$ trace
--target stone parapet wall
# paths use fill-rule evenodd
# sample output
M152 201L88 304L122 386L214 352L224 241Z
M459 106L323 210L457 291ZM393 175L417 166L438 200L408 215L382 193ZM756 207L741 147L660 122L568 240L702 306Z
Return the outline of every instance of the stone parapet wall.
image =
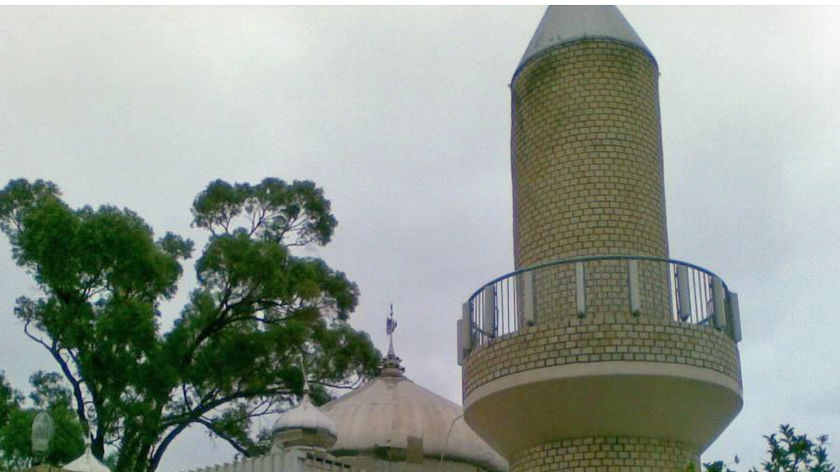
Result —
M643 438L596 437L569 439L530 447L516 453L511 458L511 472L544 472L553 471L576 472L685 472L690 463L699 466L699 455L688 446L675 441Z
M292 449L281 449L265 455L253 458L247 458L231 463L226 463L189 470L188 472L310 472L314 471L347 472L355 471L364 472L364 469L354 468L350 465L324 452L305 448L294 448Z
M463 368L463 391L465 399L478 387L505 376L529 370L561 365L613 361L635 361L668 363L709 369L727 376L741 384L739 356L735 342L724 333L710 327L668 320L628 315L599 315L582 318L564 318L557 321L523 328L513 334L498 338L474 350L465 361Z

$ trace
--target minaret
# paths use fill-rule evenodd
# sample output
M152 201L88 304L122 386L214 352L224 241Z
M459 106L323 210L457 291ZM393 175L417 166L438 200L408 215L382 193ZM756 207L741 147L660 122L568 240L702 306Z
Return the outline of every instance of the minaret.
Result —
M741 339L737 298L717 275L698 266L669 259L665 209L657 63L649 50L617 9L611 6L549 6L512 79L512 163L515 272L498 278L477 290L465 305L458 329L459 357L463 367L465 420L510 462L511 470L684 470L717 437L743 406L737 343Z

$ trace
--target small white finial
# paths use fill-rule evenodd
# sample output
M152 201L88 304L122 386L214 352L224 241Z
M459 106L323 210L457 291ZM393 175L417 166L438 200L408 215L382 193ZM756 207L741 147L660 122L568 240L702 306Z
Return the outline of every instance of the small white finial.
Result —
M303 380L303 396L308 397L310 393L310 389L306 372L302 352L299 355L299 363L302 374Z
M394 318L393 311L393 304L391 303L389 316L386 321L386 332L389 336L389 350L388 354L383 360L380 375L384 377L403 377L404 368L401 365L401 360L395 353L393 343L393 333L397 326L397 322Z
M388 357L394 357L395 355L393 344L393 333L397 326L397 322L394 318L393 311L393 303L390 306L390 314L386 321L386 332L389 336L389 350Z

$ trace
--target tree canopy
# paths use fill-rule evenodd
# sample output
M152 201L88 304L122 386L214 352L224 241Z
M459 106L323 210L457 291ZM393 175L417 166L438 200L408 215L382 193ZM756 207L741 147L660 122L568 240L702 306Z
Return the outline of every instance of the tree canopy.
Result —
M213 181L193 200L193 226L208 231L208 240L194 263L197 285L170 330L161 328L161 303L175 295L183 269L181 264L192 256L194 242L170 232L156 239L151 228L136 212L111 206L72 208L63 201L57 185L47 181L11 180L0 193L0 228L8 237L16 263L30 274L41 291L39 298L19 297L13 314L25 322L24 333L50 353L70 387L70 397L79 423L90 432L93 454L102 459L107 444L117 450L116 469L121 472L153 472L173 439L190 425L201 425L246 456L265 451L252 430L252 418L286 408L303 386L298 358L303 355L316 401L329 399L328 387L348 387L374 372L380 356L365 333L354 330L345 322L357 303L358 287L341 272L331 268L321 259L293 254L293 246L328 244L337 222L321 189L308 181L287 182L269 177L256 185Z

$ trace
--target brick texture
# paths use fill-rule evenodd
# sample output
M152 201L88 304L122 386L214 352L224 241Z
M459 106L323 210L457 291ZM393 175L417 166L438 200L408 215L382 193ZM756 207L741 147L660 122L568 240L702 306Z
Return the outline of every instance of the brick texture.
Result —
M658 69L651 57L639 49L620 42L605 40L587 40L562 45L530 60L516 75L513 82L512 165L513 182L515 259L517 267L573 256L604 254L640 254L667 257L668 249L666 226L658 89Z
M515 76L512 88L513 98L512 147L514 254L517 268L575 256L612 254L668 256L658 91L658 70L651 56L635 47L611 40L587 40L562 45L530 60ZM588 304L597 311L601 308L614 309L617 304L626 303L627 293L621 286L626 278L625 268L613 262L588 265L594 276L588 278ZM647 316L667 317L669 312L667 278L652 268L643 268L640 280L649 289ZM553 300L543 299L544 304L573 304L572 291L558 290ZM563 314L568 311L538 307L541 312ZM552 280L537 280L537 286L556 285Z
M597 437L570 439L527 448L514 454L510 462L510 472L542 472L555 471L580 472L684 472L690 464L699 465L699 458L697 453L687 446L679 442L657 439L635 438Z
M586 314L594 314L627 313L631 312L628 260L596 260L584 262L585 282ZM577 316L575 263L565 263L540 268L533 272L537 319L539 323L558 318L573 317ZM636 260L639 273L639 314L646 317L663 318L670 318L672 311L669 282L672 276L666 262L653 260ZM521 276L516 282L521 293L523 285ZM519 301L519 313L522 313L522 305Z
M669 320L627 315L597 315L581 319L570 317L525 328L474 350L464 363L463 390L465 397L478 387L486 383L508 375L532 369L576 363L588 363L608 361L642 361L678 364L710 369L741 382L739 356L736 345L726 334L709 327Z

